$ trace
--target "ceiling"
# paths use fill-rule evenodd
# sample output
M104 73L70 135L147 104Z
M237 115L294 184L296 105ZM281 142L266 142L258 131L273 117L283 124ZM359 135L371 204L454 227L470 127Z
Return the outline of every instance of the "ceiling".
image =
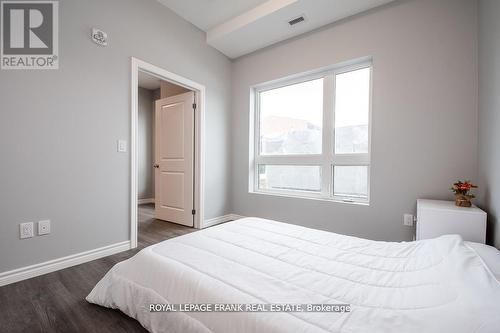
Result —
M151 90L155 90L160 88L160 79L149 74L139 71L138 78L138 85L139 87Z
M267 1L268 0L158 0L158 1L171 9L179 15L196 26L200 29L205 31L249 10Z
M299 35L336 21L390 2L395 0L230 0L157 0L197 27L206 32L207 43L231 58L236 58L273 44ZM302 15L306 20L293 26L288 25L288 21Z

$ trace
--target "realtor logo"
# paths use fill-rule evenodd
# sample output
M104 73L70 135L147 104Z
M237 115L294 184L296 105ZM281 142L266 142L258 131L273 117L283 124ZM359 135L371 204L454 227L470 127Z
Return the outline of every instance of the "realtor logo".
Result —
M1 51L0 58L1 69L58 69L58 1L25 1L1 0Z

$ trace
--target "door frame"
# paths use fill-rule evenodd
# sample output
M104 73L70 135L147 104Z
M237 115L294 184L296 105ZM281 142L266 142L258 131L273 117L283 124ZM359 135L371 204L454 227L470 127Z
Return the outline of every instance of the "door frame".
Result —
M138 226L138 122L138 76L139 72L143 72L161 79L187 88L195 92L197 104L195 117L194 132L195 137L194 144L194 148L195 152L194 157L194 208L197 212L194 216L194 228L201 229L203 225L204 207L204 170L205 166L204 162L205 140L204 136L205 122L205 96L206 90L204 85L198 83L136 58L131 57L131 131L130 158L131 181L130 196L130 212L131 216L130 221L130 234L131 248L137 248Z

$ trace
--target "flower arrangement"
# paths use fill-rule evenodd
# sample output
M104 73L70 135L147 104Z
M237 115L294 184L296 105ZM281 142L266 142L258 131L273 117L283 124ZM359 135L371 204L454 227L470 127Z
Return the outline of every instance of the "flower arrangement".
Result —
M457 206L464 207L471 207L471 200L476 197L473 194L469 193L472 188L477 188L477 186L473 184L469 181L456 181L451 188L451 191L454 192L455 196L455 203Z

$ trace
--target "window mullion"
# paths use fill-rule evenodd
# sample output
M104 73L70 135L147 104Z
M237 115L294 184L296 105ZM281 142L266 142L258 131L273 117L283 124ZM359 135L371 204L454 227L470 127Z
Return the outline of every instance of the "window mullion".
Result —
M370 163L370 158L369 154L338 154L333 156L333 164L336 165L369 165Z
M275 156L258 155L255 159L256 164L269 165L323 165L323 155L287 155L279 156L273 155Z
M332 165L331 167L333 150L333 107L333 73L324 77L323 84L323 130L322 155L323 159L322 164L322 194L326 197L332 197Z

